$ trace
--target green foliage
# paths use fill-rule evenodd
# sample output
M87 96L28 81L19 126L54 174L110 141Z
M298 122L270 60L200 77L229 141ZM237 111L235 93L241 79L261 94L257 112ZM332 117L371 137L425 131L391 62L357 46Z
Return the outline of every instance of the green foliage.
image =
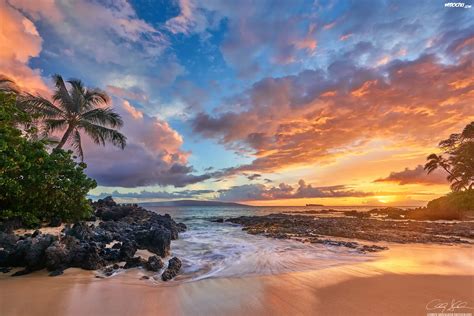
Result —
M468 216L474 215L474 190L465 190L467 191L452 192L445 196L436 199L429 202L426 208L419 209L412 212L409 217L413 219L444 220L460 220L464 219Z
M443 155L430 154L427 159L428 161L425 166L425 170L429 173L438 168L444 169L448 174L447 180L451 183L452 191L470 190L474 190L474 122L472 122L466 126L461 133L453 134L447 139L440 142L439 147L443 151Z
M15 96L10 94L0 93L0 219L20 218L27 225L36 225L57 216L66 221L79 220L90 216L91 208L86 198L88 191L96 186L95 180L88 178L83 171L86 167L83 163L78 164L71 158L72 151L54 150L51 154L46 151L44 142L30 137L30 130L21 130L18 126L27 126L32 119L28 113L20 110L16 105Z
M443 197L433 200L428 203L427 208L433 210L440 210L448 208L452 208L458 210L462 212L474 211L474 191L468 190L469 191L453 192Z

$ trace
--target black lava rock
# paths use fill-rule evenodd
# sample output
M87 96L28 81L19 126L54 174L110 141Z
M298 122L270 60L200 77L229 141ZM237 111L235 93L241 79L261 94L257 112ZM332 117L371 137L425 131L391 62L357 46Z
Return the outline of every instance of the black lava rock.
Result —
M161 275L163 281L167 281L170 280L176 276L179 272L181 268L182 264L182 263L180 259L176 257L173 257L173 258L169 260L168 266L166 270L163 272L162 277Z
M145 265L146 263L146 261L142 258L138 256L138 257L129 258L126 262L124 269L128 269L137 267L141 267Z
M159 257L155 256L150 256L148 259L147 264L146 262L145 267L147 270L156 272L163 268L164 264L162 260Z
M148 231L146 230L139 231L135 233L135 239L140 249L146 249L162 257L164 257L169 254L170 249L171 237L170 233L168 230L160 228L154 228Z

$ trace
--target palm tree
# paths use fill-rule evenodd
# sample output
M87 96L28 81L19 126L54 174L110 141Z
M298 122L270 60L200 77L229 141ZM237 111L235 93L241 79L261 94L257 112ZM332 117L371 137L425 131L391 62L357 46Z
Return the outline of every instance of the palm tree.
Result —
M427 162L424 167L428 174L439 168L444 169L448 174L447 179L451 184L452 191L471 190L474 188L474 122L472 122L463 129L462 133L451 134L448 139L444 140L439 143L439 146L445 154L447 154L448 158L443 157L443 155L432 154L427 157Z
M449 175L453 175L452 174L449 169L449 164L447 160L440 155L432 154L427 157L428 162L425 164L424 168L427 172L428 174L439 168L441 168L445 170Z
M48 135L55 131L65 130L63 136L55 148L60 149L68 142L72 145L82 160L84 156L81 141L81 132L85 132L98 145L105 145L106 141L110 142L114 145L124 148L126 144L126 137L115 129L120 128L123 124L121 116L109 107L100 107L108 104L109 100L109 96L104 92L98 89L87 89L80 80L72 79L67 81L70 85L69 90L61 75L54 75L53 78L56 88L51 101L38 95L24 94L20 96L20 102L27 107L40 114L44 121L45 128L44 133Z

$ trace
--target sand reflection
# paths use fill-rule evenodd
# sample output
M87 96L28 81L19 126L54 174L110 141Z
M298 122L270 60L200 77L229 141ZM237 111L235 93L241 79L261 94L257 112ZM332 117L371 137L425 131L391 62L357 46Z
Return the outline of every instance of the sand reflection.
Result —
M383 313L389 315L402 311L423 312L424 301L446 295L466 299L474 297L472 264L474 256L473 247L425 246L391 245L391 249L371 261L327 268L319 270L262 276L235 278L214 278L191 282L172 282L167 284L140 279L144 272L136 269L105 279L96 279L92 273L70 268L63 276L52 278L41 272L17 278L5 276L0 277L0 315L216 315L303 315L348 313L366 315ZM405 305L401 310L399 305L402 300Z

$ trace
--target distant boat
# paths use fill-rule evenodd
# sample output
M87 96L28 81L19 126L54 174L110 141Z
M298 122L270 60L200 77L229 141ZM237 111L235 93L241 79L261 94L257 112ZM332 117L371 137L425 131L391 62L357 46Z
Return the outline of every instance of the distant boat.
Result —
M309 206L316 207L314 206L318 207L325 206L321 204L306 204L306 206Z

